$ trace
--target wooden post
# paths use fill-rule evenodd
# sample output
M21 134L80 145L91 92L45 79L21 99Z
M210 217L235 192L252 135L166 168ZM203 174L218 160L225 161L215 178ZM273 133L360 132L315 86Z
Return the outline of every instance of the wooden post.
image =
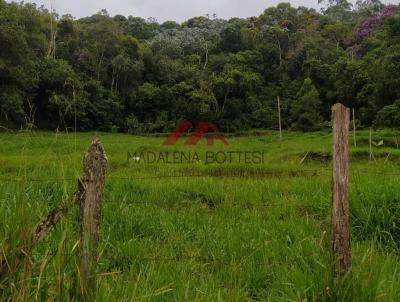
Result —
M281 119L281 115L280 102L280 98L278 94L277 98L278 108L278 113L279 127L280 137L280 141L282 141L282 134Z
M355 116L355 111L353 107L352 110L352 115L353 129L353 133L354 147L357 147L356 138L356 131Z
M68 212L68 208L63 207L52 210L46 217L42 218L34 230L31 238L31 242L29 248L24 247L20 247L19 252L15 256L14 260L13 265L15 269L19 268L23 263L23 259L30 253L31 249L43 240L50 232L61 219L63 215ZM1 281L6 274L10 266L6 258L0 261L0 279Z
M351 246L349 226L348 186L348 163L349 159L348 146L349 118L349 109L339 103L334 105L332 109L333 139L333 163L332 192L332 246L334 261L334 276L336 281L350 273L351 267Z
M370 154L369 158L370 156L369 160L372 161L373 156L372 149L372 128L369 128L369 146Z
M81 253L80 268L80 285L82 292L82 301L95 301L96 289L96 274L97 250L99 239L99 233L101 214L101 198L105 182L105 174L107 163L107 157L100 141L96 139L92 143L84 157L84 171L83 175L78 182L78 190L76 198L80 208L81 229L80 236L80 249Z

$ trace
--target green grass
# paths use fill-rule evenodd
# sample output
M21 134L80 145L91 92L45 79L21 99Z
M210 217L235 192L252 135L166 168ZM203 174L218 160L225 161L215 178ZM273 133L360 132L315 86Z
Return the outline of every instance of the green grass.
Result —
M120 134L86 133L79 134L25 133L0 135L0 259L6 259L10 265L7 274L0 279L0 300L53 301L76 301L79 284L77 243L79 230L77 209L71 205L78 179L82 172L82 157L94 136L101 139L109 160L106 186L104 191L97 292L97 301L398 301L400 297L400 151L397 147L396 134L390 131L374 132L374 141L384 139L384 146L372 148L376 161L369 161L368 132L358 132L358 148L351 146L350 181L350 217L353 257L352 276L342 284L334 284L331 272L330 237L330 172L331 136L327 133L284 133L284 140L280 143L276 132L250 133L228 138L230 145L226 147L217 141L214 146L207 146L203 139L196 147L183 146L183 140L174 147L162 146L163 137L139 137ZM264 151L266 161L261 165L237 163L218 165L201 162L190 164L150 164L127 162L127 153L139 150L196 152L203 154L208 151ZM37 222L52 209L62 205L71 206L70 212L45 240L33 248L29 248L29 237ZM20 267L14 268L12 258L21 247L25 248L27 256Z

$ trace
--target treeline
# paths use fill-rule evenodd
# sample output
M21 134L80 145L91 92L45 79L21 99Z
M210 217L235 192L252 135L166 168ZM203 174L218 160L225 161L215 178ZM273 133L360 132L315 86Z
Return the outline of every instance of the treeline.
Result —
M345 0L330 0L322 13L304 7L294 8L285 2L267 9L258 17L224 20L215 16L195 17L181 24L171 21L160 24L154 19L145 20L137 17L111 16L104 10L93 16L76 20L70 15L60 16L31 4L10 4L0 0L0 125L9 128L71 129L84 130L122 131L133 133L169 131L179 120L202 121L214 121L224 132L254 128L277 128L277 95L281 98L284 128L308 131L328 126L331 105L339 101L355 109L357 122L362 126L400 127L400 12L397 6L385 6L377 0L358 1L354 8Z

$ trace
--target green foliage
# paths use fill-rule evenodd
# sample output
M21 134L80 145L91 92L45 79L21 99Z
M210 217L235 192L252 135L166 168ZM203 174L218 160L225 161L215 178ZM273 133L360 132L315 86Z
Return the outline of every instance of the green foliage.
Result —
M123 131L138 129L142 131L167 131L178 121L186 119L195 122L204 119L214 121L223 131L277 127L276 96L281 96L283 127L306 131L314 130L329 120L331 105L339 101L355 109L361 126L375 125L398 127L393 109L396 100L400 99L400 22L399 14L394 7L384 6L378 1L359 1L353 10L347 1L328 1L328 7L322 14L304 7L295 8L286 2L267 8L260 16L247 19L234 18L228 21L209 16L192 18L180 24L170 20L159 25L153 18L146 20L133 16L126 17L119 15L112 17L104 10L92 16L76 20L68 14L60 18L55 14L31 4L7 3L0 1L0 124L20 128L30 124L42 128L71 128L109 131L114 126ZM141 127L127 126L134 115ZM363 26L369 29L358 34Z
M397 100L396 102L390 105L388 105L384 107L378 112L376 121L376 125L382 127L386 127L384 126L395 128L399 128L400 126L400 100Z
M0 116L7 121L11 120L17 122L22 122L24 115L23 103L23 99L19 91L4 87L3 88L0 94Z
M322 117L320 115L320 108L321 104L318 91L310 78L306 78L297 96L297 99L293 103L291 111L293 119L293 127L295 130L308 131L314 131L318 129L322 121Z

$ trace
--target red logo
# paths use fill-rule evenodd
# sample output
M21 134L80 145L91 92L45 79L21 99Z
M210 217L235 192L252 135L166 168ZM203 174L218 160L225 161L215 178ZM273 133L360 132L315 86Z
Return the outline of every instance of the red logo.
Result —
M196 145L200 139L204 137L209 130L213 131L212 135L207 135L207 145L213 145L215 139L218 139L222 141L224 145L230 145L226 139L219 130L213 123L209 122L200 122L193 132L190 136L185 142L185 145ZM192 123L187 121L178 123L173 131L166 139L162 145L175 145L179 138L184 135L185 131L193 128Z

